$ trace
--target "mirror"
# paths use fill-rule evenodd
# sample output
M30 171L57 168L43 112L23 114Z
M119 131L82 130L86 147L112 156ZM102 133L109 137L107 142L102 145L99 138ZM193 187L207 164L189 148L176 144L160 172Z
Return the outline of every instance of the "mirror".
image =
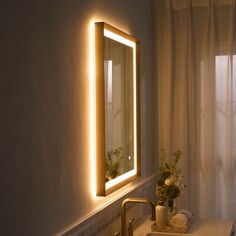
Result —
M140 172L139 156L140 154L139 129L139 58L139 43L137 39L103 22L99 22L95 24L95 96L96 100L95 104L96 108L96 194L99 196L104 196L118 189L139 176Z

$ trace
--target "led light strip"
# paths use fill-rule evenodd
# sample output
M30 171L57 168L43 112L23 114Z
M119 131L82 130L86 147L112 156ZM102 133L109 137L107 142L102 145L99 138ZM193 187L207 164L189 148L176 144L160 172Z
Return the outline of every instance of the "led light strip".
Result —
M133 48L135 48L135 42L133 42L119 35L115 34L115 33L110 31L106 29L104 29L104 36L114 40L121 43Z

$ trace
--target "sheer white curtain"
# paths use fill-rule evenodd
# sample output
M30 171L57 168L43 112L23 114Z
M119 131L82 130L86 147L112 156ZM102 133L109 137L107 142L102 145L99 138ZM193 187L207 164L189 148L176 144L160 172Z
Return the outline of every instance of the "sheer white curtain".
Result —
M181 164L188 187L186 193L177 201L180 206L188 207L198 216L205 218L227 218L236 220L236 49L236 0L155 0L156 58L156 95L157 107L156 111L157 125L158 149L164 146L170 153L180 148L184 154Z

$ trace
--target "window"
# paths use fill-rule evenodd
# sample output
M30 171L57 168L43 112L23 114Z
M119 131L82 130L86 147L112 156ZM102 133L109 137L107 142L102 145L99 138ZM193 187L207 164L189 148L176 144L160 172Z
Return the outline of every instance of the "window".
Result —
M218 149L222 151L230 151L236 150L236 55L231 56L225 55L216 56L215 60L216 72L216 132L216 140Z

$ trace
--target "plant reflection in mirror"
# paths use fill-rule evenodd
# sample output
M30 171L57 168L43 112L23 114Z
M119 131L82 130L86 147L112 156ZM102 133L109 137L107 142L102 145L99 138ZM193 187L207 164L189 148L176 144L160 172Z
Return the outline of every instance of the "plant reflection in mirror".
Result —
M105 164L106 178L106 182L117 177L119 174L120 176L120 161L125 157L122 154L122 148L120 147L115 149L114 149L110 151L107 153L107 157L105 159Z
M172 154L174 158L169 162L168 163L166 159L167 155L165 149L161 149L161 155L160 157L161 163L159 171L160 171L160 177L157 184L156 190L156 194L158 198L158 205L165 205L166 201L173 204L173 200L178 197L187 186L183 183L183 177L181 169L178 168L177 165L182 156L182 151L178 150ZM174 206L169 206L172 207Z

